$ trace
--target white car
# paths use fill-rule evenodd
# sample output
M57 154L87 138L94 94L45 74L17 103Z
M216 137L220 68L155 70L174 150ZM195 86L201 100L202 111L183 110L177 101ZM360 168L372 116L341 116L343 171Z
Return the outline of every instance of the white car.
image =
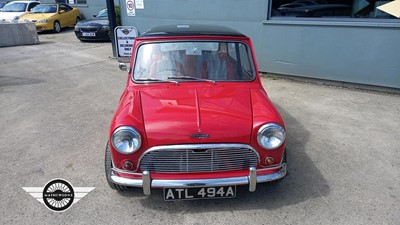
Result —
M13 1L8 3L4 6L0 12L0 21L4 21L13 22L17 21L20 17L28 12L34 7L40 4L40 2L36 1Z

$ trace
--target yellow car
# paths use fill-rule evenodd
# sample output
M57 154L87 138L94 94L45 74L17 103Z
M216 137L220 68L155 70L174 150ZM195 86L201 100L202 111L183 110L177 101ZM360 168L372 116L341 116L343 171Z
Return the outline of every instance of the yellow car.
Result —
M41 4L34 7L31 11L20 18L19 21L24 22L28 21L36 23L35 24L38 32L47 30L51 30L57 33L61 31L61 28L73 26L80 21L80 12L78 8L73 8L66 4Z

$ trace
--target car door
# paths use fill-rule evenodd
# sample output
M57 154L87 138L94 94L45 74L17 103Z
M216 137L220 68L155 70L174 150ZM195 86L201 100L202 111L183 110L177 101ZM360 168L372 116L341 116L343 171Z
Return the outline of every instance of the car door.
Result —
M72 8L69 7L63 4L59 4L60 21L62 27L70 26L72 25L71 18L72 18L71 14ZM60 13L61 11L65 11L62 13Z
M70 7L69 5L65 5L67 17L68 17L68 26L71 26L75 25L76 21L76 18L77 16L75 12L74 8Z

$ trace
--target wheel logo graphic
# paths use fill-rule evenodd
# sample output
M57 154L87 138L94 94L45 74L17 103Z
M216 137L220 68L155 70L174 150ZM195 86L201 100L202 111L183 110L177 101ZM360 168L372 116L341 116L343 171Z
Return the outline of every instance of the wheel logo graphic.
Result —
M128 35L130 32L130 30L126 29L124 29L122 30L123 34Z
M46 206L50 209L58 212L67 210L72 204L74 200L75 194L74 196L74 191L72 186L68 181L60 179L56 179L51 181L46 184L43 190L43 200Z
M22 189L29 193L33 197L39 202L44 205L49 209L55 212L63 212L79 201L84 197L90 192L96 188L94 187L74 187L67 181L61 178L57 178L50 181L43 187L22 187Z

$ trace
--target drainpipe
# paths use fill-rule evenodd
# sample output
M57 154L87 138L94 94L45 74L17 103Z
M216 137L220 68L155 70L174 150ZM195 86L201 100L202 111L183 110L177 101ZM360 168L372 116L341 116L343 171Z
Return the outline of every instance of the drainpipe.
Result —
M115 9L114 0L106 0L106 3L108 12L109 28L110 26L111 39L112 47L113 57L116 57L116 45L115 41L114 30L117 25L116 22L116 18Z

